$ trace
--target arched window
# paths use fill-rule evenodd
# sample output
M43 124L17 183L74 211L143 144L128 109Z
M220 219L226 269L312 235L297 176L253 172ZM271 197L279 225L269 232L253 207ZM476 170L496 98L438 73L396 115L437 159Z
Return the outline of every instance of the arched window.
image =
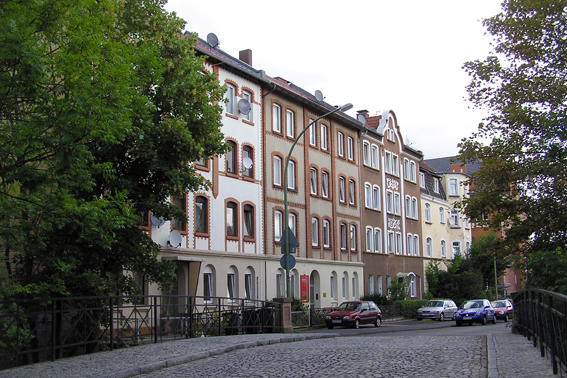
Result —
M250 300L254 299L254 283L253 270L249 267L247 267L245 271L245 293L246 299Z
M237 279L236 269L232 266L228 269L227 276L227 291L228 297L232 300L236 299L238 297L237 288Z
M226 84L227 88L227 90L225 94L225 98L227 99L226 108L226 112L230 114L235 114L235 97L236 91L234 85L230 84Z
M226 228L227 236L237 236L237 213L238 215L237 208L237 204L234 202L229 202L227 203L226 212Z
M207 301L212 301L212 297L214 296L214 273L211 265L208 265L204 268L203 273L203 292L204 300Z
M195 200L195 231L199 233L208 233L208 201L206 197L202 196L197 196Z
M236 174L237 170L236 165L236 156L237 150L236 143L232 141L228 141L227 143L229 147L229 149L226 153L226 171L227 173Z
M244 90L242 93L244 99L248 101L250 105L250 112L247 114L243 114L243 119L247 121L252 122L253 120L252 116L253 112L252 113L253 102L253 98L251 93L247 91Z
M247 158L248 158L253 162L254 160L252 147L248 146L244 146L243 149L242 153L243 165L243 170L242 174L246 177L253 178L254 176L253 164L252 163L252 167L248 168L247 169L243 161Z
M243 209L243 216L244 236L250 238L254 237L254 208L252 205L246 204Z

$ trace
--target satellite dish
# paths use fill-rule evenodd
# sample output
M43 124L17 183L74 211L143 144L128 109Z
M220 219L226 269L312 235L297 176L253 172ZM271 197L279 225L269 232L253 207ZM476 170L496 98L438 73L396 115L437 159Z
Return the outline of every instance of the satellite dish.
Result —
M182 242L182 238L181 234L177 231L172 231L169 236L169 242L172 247L177 248L181 246Z
M360 123L365 124L366 122L366 116L365 118L364 114L358 114L357 117L357 119Z
M165 223L165 221L163 217L156 217L152 212L150 219L152 224L159 228L160 227Z
M321 91L320 90L316 90L315 92L315 96L317 100L317 101L321 102L324 98L324 97Z
M238 105L239 112L245 115L247 115L249 114L251 110L251 106L248 100L244 99L240 99L242 100L239 100Z
M209 33L207 36L207 41L211 48L215 48L218 47L219 43L217 36L213 33Z
M243 165L246 170L251 169L253 165L253 163L252 159L248 157L244 157L243 161Z

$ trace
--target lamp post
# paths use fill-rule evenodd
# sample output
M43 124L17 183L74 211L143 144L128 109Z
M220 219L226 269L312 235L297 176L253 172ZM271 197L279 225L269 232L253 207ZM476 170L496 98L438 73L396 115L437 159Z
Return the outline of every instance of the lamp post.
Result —
M345 111L350 110L353 106L350 102L342 106L337 107L333 110L317 118L309 123L298 135L295 139L292 145L285 161L284 176L284 239L284 249L286 265L285 267L286 271L286 296L291 298L290 281L290 251L289 234L288 230L289 226L287 192L288 194L288 166L293 150L301 136L314 124L319 120L332 114L338 111Z

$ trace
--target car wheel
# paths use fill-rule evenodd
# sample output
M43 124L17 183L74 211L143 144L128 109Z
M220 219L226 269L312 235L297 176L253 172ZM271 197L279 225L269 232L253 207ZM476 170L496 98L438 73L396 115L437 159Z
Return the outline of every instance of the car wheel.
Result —
M327 327L328 329L332 329L335 327L331 325L328 325Z
M358 319L356 319L354 323L354 328L358 329L360 326L360 320Z
M381 318L379 317L377 317L375 323L374 322L375 327L380 327L381 325Z
M504 322L508 322L509 320L508 314L505 314L504 321Z
M482 323L480 324L485 325L487 324L487 318L485 314L482 319Z
M473 325L473 322L469 322L468 325L471 326Z
M439 321L442 322L444 321L444 313L442 312L439 317Z
M463 321L459 322L461 321L456 321L456 326L460 327L460 325L461 327L463 323L461 322Z

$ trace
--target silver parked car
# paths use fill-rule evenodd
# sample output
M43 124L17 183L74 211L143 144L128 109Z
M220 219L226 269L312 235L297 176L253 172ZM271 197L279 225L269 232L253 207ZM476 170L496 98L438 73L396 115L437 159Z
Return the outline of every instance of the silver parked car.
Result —
M418 309L417 312L417 320L428 319L435 319L441 321L447 318L450 319L454 319L455 313L459 310L455 303L451 300L445 299L435 299L429 301L425 306Z

